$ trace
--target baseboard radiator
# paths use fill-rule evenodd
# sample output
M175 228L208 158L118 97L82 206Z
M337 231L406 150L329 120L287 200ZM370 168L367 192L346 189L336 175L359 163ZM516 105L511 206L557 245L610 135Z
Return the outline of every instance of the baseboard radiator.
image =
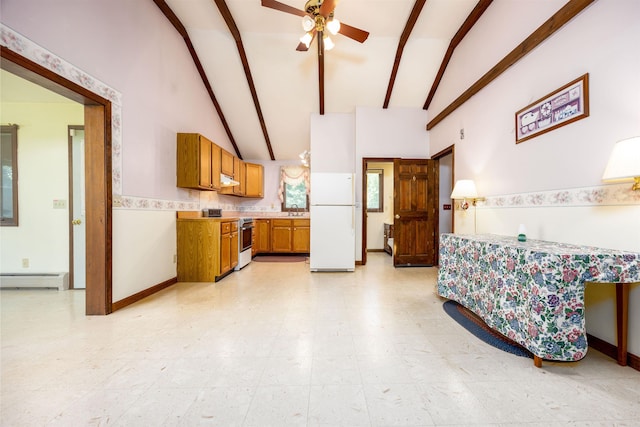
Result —
M69 288L68 273L63 272L61 273L4 273L0 274L0 288L55 288L59 290L66 290Z

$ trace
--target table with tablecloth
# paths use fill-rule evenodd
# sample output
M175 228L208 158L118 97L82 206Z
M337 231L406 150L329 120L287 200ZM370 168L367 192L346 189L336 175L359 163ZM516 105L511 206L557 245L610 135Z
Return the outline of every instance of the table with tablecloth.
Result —
M585 282L626 284L640 282L640 253L629 252L535 240L519 241L514 237L485 234L475 235L441 234L440 239L438 285L438 295L456 301L482 318L487 325L531 351L538 360L578 361L585 356L588 348L584 312L584 296ZM628 302L628 285L626 290Z

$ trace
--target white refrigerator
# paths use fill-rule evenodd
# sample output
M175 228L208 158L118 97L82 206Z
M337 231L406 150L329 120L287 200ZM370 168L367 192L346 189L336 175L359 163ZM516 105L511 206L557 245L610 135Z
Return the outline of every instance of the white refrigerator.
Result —
M330 271L354 271L355 267L355 204L354 173L311 173L310 212L311 225L310 236L310 268L311 272Z

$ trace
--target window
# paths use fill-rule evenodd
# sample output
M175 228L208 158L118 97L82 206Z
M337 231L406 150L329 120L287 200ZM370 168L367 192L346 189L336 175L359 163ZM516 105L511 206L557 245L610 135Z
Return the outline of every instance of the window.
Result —
M17 151L17 125L10 125L8 126L1 126L1 141L0 154L2 170L1 169L0 186L1 195L0 198L0 210L1 214L0 221L0 225L5 226L18 226L18 174Z
M309 211L309 177L308 168L293 166L281 168L281 178L280 197L282 204L281 210L284 212L305 212Z
M367 196L367 212L383 212L383 186L384 182L383 178L384 176L383 169L368 169L366 174Z

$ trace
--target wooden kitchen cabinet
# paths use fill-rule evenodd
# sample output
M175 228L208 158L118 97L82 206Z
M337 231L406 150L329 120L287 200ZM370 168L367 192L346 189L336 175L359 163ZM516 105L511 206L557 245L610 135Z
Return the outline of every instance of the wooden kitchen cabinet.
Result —
M255 236L255 241L252 248L255 252L254 255L258 253L267 253L271 252L271 219L255 219L254 222L254 231L253 236Z
M198 282L211 282L220 280L238 264L238 224L236 219L215 219L207 218L185 219L177 218L177 281Z
M177 138L176 165L177 187L212 191L220 188L219 169L220 164L218 160L219 151L220 147L215 144L202 135L194 133L178 133Z
M245 174L245 162L237 157L234 157L234 179L241 184L232 187L234 195L239 196L244 196L245 194L246 175Z
M234 156L226 150L221 149L221 173L232 177L234 173Z
M271 252L285 252L287 253L292 252L292 224L290 219L272 219L271 236Z
M292 239L293 237L292 246L292 251L296 253L310 253L310 219L293 219L293 224Z
M263 165L245 162L245 197L250 197L261 198L265 196L263 194L264 190L263 176L264 172Z
M272 235L271 246L271 252L290 253L308 253L310 250L310 219L285 219L279 218L272 220L271 235Z

